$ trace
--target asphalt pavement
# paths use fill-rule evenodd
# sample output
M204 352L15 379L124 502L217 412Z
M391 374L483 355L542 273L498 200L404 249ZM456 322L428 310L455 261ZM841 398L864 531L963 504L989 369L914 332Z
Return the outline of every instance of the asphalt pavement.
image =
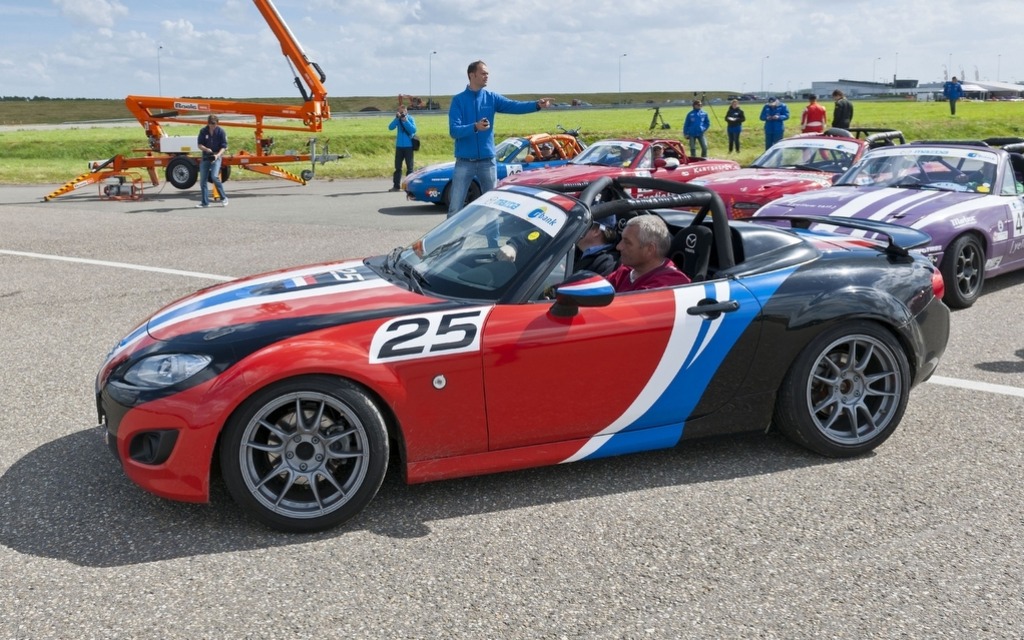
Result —
M906 416L894 436L871 455L841 462L818 457L769 432L687 443L674 450L407 487L394 472L365 512L342 528L314 535L287 535L266 529L245 516L217 483L211 505L178 504L146 494L127 480L102 442L93 395L94 377L108 349L147 315L173 299L227 278L301 264L381 253L410 242L443 219L443 210L387 192L390 180L315 181L306 186L268 180L226 182L231 206L196 209L198 191L148 186L141 201L103 201L93 186L46 203L41 199L59 185L0 186L0 397L5 408L0 439L0 638L1024 638L1024 339L1017 335L1024 298L1024 274L993 279L974 308L954 312L951 342L936 379L913 390Z

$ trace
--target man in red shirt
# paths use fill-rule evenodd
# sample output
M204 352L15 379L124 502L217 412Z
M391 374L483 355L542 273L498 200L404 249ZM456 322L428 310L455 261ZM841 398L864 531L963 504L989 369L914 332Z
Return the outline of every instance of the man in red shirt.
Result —
M801 132L806 133L819 133L824 131L825 124L827 120L827 113L825 108L817 102L817 96L812 93L809 97L809 103L803 112L801 122Z
M673 286L689 283L689 278L679 270L666 256L671 244L671 237L664 221L656 215L641 215L629 220L622 232L620 241L616 247L621 255L621 266L609 275L608 279L618 293Z

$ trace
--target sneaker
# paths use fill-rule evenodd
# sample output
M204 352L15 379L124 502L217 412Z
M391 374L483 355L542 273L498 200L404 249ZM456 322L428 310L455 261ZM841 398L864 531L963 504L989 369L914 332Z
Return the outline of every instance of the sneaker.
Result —
M398 192L402 191L402 189L398 187L392 187L393 188L389 189L389 192Z
M225 198L221 202L221 206L223 207L227 207L229 204L229 200Z
M206 204L200 203L196 205L195 204L195 208L206 208L209 206Z

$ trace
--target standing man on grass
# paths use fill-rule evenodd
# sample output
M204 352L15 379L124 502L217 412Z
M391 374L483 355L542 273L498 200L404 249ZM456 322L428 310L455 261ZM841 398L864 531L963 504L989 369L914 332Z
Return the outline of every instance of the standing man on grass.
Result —
M497 181L493 124L496 113L525 114L549 107L552 99L546 97L536 101L516 101L485 89L489 74L486 64L479 60L469 64L467 71L469 82L465 90L454 97L449 108L449 132L454 141L455 165L450 189L448 217L462 209L471 184L474 179L480 184L481 193L493 189Z

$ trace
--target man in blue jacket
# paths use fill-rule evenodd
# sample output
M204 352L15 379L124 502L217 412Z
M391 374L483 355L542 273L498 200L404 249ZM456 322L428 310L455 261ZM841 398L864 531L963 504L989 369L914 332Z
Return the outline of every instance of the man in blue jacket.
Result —
M955 75L950 80L944 84L943 93L949 103L950 113L955 116L956 112L956 104L958 100L962 98L964 94L962 85Z
M552 101L547 97L536 101L516 101L485 89L489 74L486 64L479 60L470 64L467 71L469 82L466 89L454 97L449 109L449 132L454 141L455 164L449 197L449 217L462 209L471 184L474 179L480 184L481 193L493 189L497 181L493 121L496 113L525 114L549 107Z
M759 118L765 123L764 127L765 133L765 149L767 150L777 142L782 139L784 132L784 123L789 117L789 111L786 105L773 96L769 100L763 107Z
M702 111L702 104L700 100L694 100L692 103L692 109L686 117L683 126L683 136L689 140L690 157L696 157L696 143L699 142L701 149L700 157L707 158L707 146L705 134L710 127L710 120L706 112Z

